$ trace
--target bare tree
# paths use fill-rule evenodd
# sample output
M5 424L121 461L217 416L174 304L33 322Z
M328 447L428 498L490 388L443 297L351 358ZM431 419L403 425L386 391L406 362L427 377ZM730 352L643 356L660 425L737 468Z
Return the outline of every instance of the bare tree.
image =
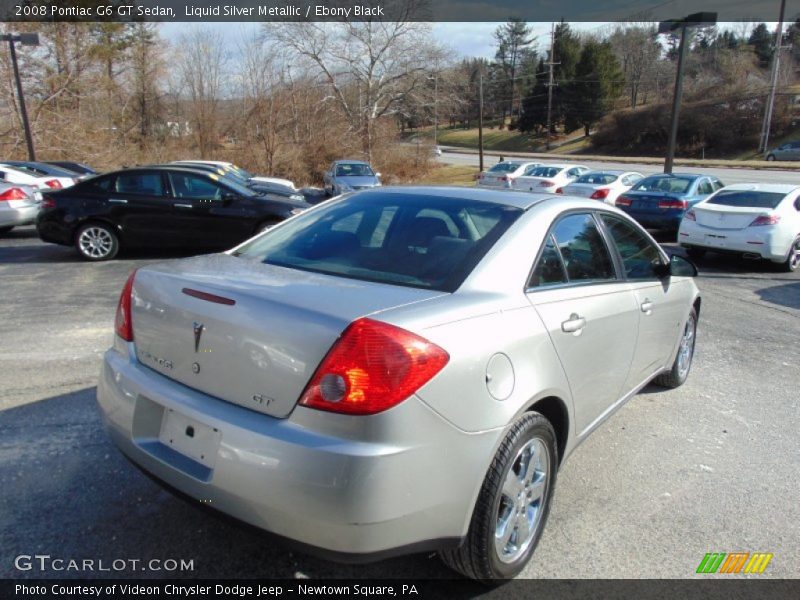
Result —
M200 27L191 29L181 36L178 50L177 70L181 92L186 95L188 102L187 110L192 132L201 158L208 157L217 144L220 127L220 106L224 82L224 75L228 60L228 56L222 36L218 31Z
M639 105L642 95L646 93L645 87L652 82L655 75L655 69L661 53L661 47L657 40L654 27L650 26L637 26L625 28L620 27L610 36L609 40L620 63L624 74L631 108L635 108Z
M344 114L352 130L357 131L365 158L371 161L376 121L384 117L394 114L403 101L426 83L430 66L441 58L442 50L432 41L427 24L400 20L391 22L374 21L325 23L265 23L264 28L269 41L290 51L294 59L302 58L311 65L319 79L330 90L326 100L335 103Z

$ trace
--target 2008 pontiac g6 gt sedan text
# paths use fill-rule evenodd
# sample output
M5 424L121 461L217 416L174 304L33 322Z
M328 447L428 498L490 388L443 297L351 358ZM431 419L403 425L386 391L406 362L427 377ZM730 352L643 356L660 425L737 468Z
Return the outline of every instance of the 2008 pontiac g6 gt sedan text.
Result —
M643 229L615 207L576 198L464 188L383 188L343 196L295 217L227 253L190 258L142 268L130 276L119 299L114 346L106 354L97 396L110 436L126 456L160 482L236 518L340 558L369 559L436 548L448 565L471 578L498 579L516 576L528 562L543 531L560 466L571 451L620 406L651 380L668 387L681 386L690 371L700 304L693 264L676 257L669 258Z

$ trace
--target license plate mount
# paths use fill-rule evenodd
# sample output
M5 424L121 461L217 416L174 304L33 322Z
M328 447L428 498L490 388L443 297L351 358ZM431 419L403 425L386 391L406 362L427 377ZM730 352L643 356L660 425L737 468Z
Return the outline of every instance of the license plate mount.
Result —
M219 430L199 422L181 413L165 407L158 439L162 444L210 469L213 469L222 436Z

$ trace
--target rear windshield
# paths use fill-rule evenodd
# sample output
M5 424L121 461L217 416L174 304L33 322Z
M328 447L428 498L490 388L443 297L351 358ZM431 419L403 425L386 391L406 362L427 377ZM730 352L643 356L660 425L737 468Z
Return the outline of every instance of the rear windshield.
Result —
M340 177L353 176L355 177L372 176L375 175L369 165L360 163L352 163L348 164L337 164L335 175Z
M718 193L707 201L708 204L722 205L736 207L749 207L756 208L773 209L777 207L786 194L777 192L727 190Z
M675 193L686 193L696 179L692 178L671 176L651 176L643 179L632 188L633 191L657 191Z
M588 173L578 178L574 183L593 184L610 184L617 180L619 176L615 174L605 173Z
M534 177L540 177L551 178L556 176L564 169L561 167L538 167L528 174Z
M395 193L379 193L361 192L309 211L241 246L235 255L273 265L363 280L451 292L455 291L496 241L523 212L519 208L486 202Z
M495 165L489 169L489 172L496 173L505 173L514 171L520 167L521 163L502 162Z

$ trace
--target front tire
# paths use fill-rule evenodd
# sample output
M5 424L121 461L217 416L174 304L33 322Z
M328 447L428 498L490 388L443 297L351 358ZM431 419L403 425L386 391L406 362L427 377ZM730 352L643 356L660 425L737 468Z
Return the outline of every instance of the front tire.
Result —
M78 231L75 238L75 246L81 256L85 259L91 261L100 261L109 260L115 257L119 250L119 240L115 231L110 227L106 225L98 223L91 223L81 227Z
M787 259L781 264L783 272L795 272L800 266L800 235L792 242Z
M542 533L548 514L556 480L558 460L555 432L547 419L539 413L531 412L520 417L511 427L500 446L486 475L474 509L466 539L460 548L440 552L443 562L451 568L470 578L489 581L513 578L527 565Z
M655 384L663 387L672 388L676 388L684 384L688 377L691 366L693 360L697 326L697 315L696 310L692 308L684 328L677 355L670 371L659 376L654 379Z

